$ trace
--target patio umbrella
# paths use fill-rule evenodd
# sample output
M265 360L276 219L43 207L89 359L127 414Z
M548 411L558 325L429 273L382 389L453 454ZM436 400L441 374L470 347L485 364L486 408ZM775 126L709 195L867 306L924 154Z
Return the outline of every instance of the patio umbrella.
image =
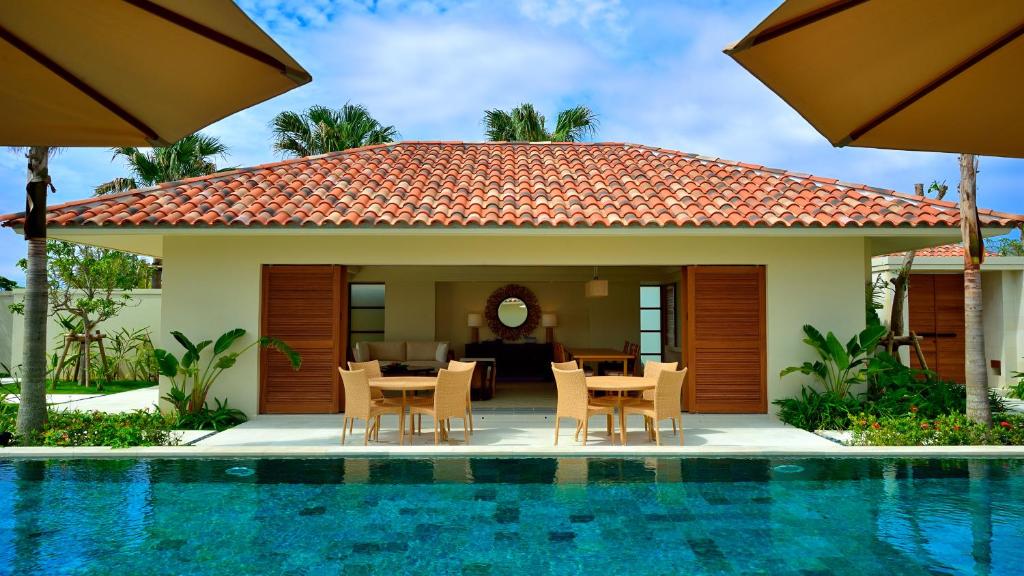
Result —
M981 309L981 263L985 255L975 202L976 166L974 154L1024 157L1024 108L1019 104L1024 87L1024 4L1016 0L969 2L958 0L787 0L726 53L792 106L834 145L961 153L960 218L965 251L965 333L969 416L976 420L990 422Z
M0 2L0 106L5 120L0 124L0 144L22 146L165 146L221 118L309 82L312 77L230 0L181 1L177 0L92 0L75 2L38 0L31 2Z
M20 435L39 430L45 418L46 304L45 211L50 147L99 146L165 146L217 120L311 81L311 76L230 0L83 0L79 1L35 0L31 2L0 2L0 138L1 146L27 146L29 165L24 233L28 244L25 310L25 348L18 425Z

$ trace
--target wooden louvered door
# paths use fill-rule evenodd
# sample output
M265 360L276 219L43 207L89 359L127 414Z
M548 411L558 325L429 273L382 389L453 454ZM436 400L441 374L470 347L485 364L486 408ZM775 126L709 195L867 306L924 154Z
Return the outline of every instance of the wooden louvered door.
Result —
M686 301L682 317L686 330L685 346L688 370L686 408L693 412L740 413L767 413L766 380L765 293L765 269L760 266L689 266L683 270Z
M912 274L909 281L908 312L910 330L921 338L921 346L929 369L935 371L941 379L963 383L965 379L965 360L963 274ZM915 354L911 354L911 366L920 369L920 364Z
M347 279L345 267L328 265L265 265L263 269L261 334L281 338L302 355L302 365L300 371L294 371L284 356L272 350L261 351L260 374L260 413L338 413L343 405L342 389L337 368L345 358L347 331Z

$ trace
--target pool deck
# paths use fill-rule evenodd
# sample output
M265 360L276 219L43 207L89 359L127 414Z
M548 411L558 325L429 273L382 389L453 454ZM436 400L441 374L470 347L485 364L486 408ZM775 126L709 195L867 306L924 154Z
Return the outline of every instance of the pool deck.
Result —
M468 445L463 442L461 421L455 421L451 444L433 446L432 424L425 418L424 434L413 438L411 444L398 445L395 417L385 416L379 441L365 446L360 425L344 446L340 444L341 415L300 415L260 416L234 428L195 440L193 445L115 449L100 447L62 448L28 447L0 448L0 458L180 458L328 457L351 456L396 457L467 456L596 456L783 457L1024 457L1024 446L860 447L843 446L814 434L787 425L768 415L726 415L684 414L684 445L680 446L667 421L662 428L662 447L648 441L639 418L631 418L626 446L611 442L605 431L603 417L593 417L587 446L574 441L572 421L564 419L558 446L553 445L553 414L546 411L479 411L474 416L475 431Z

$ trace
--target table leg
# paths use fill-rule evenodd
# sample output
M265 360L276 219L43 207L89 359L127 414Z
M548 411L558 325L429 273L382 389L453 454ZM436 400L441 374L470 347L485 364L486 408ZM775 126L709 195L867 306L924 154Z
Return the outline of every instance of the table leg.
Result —
M623 409L624 405L623 400L624 396L622 391L619 391L618 396L618 405L620 424L620 445L625 446L626 442L626 418Z
M400 441L400 445L404 444L405 419L406 397L406 391L402 390L400 405L399 425Z
M631 375L627 372L628 368L628 360L624 359L623 362L623 376L629 376Z

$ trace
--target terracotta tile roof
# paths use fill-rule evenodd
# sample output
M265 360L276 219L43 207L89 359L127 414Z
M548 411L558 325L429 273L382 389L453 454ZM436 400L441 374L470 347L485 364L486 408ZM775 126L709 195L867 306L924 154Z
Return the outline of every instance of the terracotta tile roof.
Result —
M50 207L48 217L51 227L423 227L829 227L957 227L957 205L855 184L657 148L621 143L496 143L406 142L366 147L314 157L294 159ZM981 210L985 226L1012 226L1024 222L1024 217ZM6 226L21 226L22 214L2 217Z

